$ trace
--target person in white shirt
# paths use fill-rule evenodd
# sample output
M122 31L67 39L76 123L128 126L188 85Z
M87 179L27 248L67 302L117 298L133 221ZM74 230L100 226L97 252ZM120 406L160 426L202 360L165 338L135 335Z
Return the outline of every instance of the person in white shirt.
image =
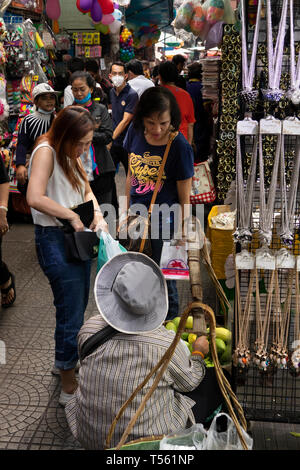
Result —
M154 83L149 79L144 76L143 66L142 62L136 59L133 59L127 63L128 78L128 82L131 87L138 93L139 98L145 90L154 86Z

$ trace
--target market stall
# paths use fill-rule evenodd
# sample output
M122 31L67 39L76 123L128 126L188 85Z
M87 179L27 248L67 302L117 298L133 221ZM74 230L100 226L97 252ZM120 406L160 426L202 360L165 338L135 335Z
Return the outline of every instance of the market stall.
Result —
M233 353L233 381L247 418L261 420L299 422L300 402L299 371L299 206L299 95L299 17L300 5L298 1L283 0L279 2L242 0L236 3L235 22L223 21L220 41L221 53L218 76L218 110L214 156L217 200L208 218L212 263L220 281L235 302L232 329L234 334ZM214 26L208 20L208 5L216 7L212 2L185 1L179 8L174 26L201 38L205 44ZM219 8L222 3L224 16L226 2L219 2ZM221 11L215 10L215 14L221 15Z

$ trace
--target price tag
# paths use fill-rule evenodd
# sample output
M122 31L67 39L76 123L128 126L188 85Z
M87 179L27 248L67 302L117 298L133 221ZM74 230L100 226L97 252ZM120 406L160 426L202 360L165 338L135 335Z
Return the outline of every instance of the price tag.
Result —
M264 248L260 248L262 249L257 250L255 260L256 268L258 269L271 270L275 270L276 266L276 261L275 256L269 251L271 250Z
M282 127L282 133L285 135L300 135L300 123L299 119L295 118L291 119L287 119L283 120Z
M258 133L258 122L251 119L245 119L245 120L237 122L237 134L240 135L257 135Z
M253 270L255 267L255 256L247 251L248 250L242 250L240 253L236 254L235 261L236 269L239 270Z
M294 269L295 267L295 256L290 253L289 251L284 248L283 248L276 253L276 268L279 269Z
M260 134L281 134L282 124L280 120L272 118L268 118L264 119L261 119L260 122L259 131L260 129Z

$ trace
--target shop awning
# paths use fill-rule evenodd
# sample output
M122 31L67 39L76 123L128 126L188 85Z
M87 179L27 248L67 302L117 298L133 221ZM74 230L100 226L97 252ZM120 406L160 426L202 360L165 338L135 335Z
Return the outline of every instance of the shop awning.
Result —
M129 27L135 29L151 24L157 25L159 30L166 27L174 20L173 0L131 0L130 6L125 11L126 22Z

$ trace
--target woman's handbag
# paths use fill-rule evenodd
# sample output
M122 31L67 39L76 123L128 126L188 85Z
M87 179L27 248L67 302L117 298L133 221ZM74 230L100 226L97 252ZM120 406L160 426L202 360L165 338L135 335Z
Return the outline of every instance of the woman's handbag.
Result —
M63 225L65 248L66 259L71 262L78 261L86 261L90 259L98 257L99 238L96 233L91 231L87 231L75 232L69 221L65 219L61 219L57 218ZM94 208L93 201L87 201L71 209L79 215L82 222L85 227L89 227L93 221L94 215Z
M125 247L127 251L133 251L143 253L149 256L152 256L151 239L151 215L156 199L160 185L165 165L171 145L178 133L176 132L171 134L170 138L167 145L162 161L149 208L147 218L140 215L130 215L123 221L121 223L118 229L118 241Z
M208 161L194 164L194 175L192 179L192 188L190 197L190 201L193 205L201 203L209 203L213 202L216 198L216 192L211 173L210 167Z

